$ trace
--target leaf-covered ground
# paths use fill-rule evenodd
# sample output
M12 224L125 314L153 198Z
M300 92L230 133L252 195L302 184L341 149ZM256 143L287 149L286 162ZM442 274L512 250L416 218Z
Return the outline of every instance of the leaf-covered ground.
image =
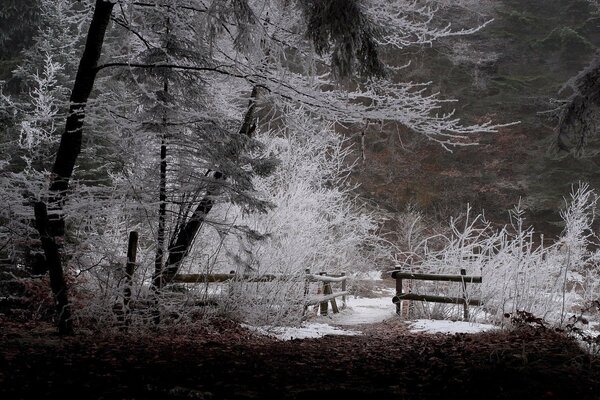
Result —
M401 322L386 322L369 326L361 336L329 336L319 339L281 341L254 334L230 322L217 322L190 335L161 334L154 338L88 332L65 340L54 336L51 328L3 322L0 351L0 399L41 398L118 399L262 399L336 399L340 398L387 399L600 399L600 360L589 356L572 341L550 331L527 329L509 332L445 335L411 334Z

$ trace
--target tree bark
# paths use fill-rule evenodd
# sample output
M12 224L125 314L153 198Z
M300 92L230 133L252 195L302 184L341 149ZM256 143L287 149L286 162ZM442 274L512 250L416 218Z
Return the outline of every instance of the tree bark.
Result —
M61 211L77 159L81 151L82 135L86 105L94 85L97 73L97 67L114 4L104 0L97 0L87 36L84 51L79 64L73 88L71 92L69 114L66 121L65 129L62 135L52 172L51 182L49 187L51 194L49 201L54 213L51 217L50 233L55 236L64 236L64 217Z
M81 150L82 134L86 105L93 87L97 72L96 68L100 57L106 31L114 4L103 0L97 0L88 33L83 54L78 69L70 98L70 107L64 131L61 138L51 177L49 203L53 209L52 219L48 214L48 208L44 202L37 202L34 207L36 227L40 235L49 272L51 286L57 306L59 315L58 328L60 334L73 334L73 329L70 317L70 309L66 284L60 256L60 242L52 236L64 237L64 216L62 212L62 207L77 158Z
M160 289L163 285L163 274L164 252L165 243L166 207L166 176L167 162L166 157L167 155L166 134L162 136L160 152L160 167L159 190L159 208L157 234L157 246L155 260L155 272L153 278L153 288Z
M204 196L194 210L191 217L186 221L176 230L177 235L168 248L169 254L165 265L164 274L164 283L170 282L178 271L181 263L188 254L195 238L205 221L208 214L214 205L216 196L220 193L220 185L216 182L208 186ZM248 109L245 115L239 134L245 135L251 137L256 128L256 119L254 115L256 106L256 100L258 93L258 88L254 87L252 91ZM227 179L226 175L216 170L213 175L214 181L223 181Z
M166 209L167 169L167 143L166 141L168 133L167 120L167 111L165 108L162 120L163 124L163 129L161 141L160 152L159 192L159 205L158 216L157 239L157 245L155 259L155 270L152 283L152 288L159 291L163 285L163 274L165 246L166 228ZM169 82L166 73L163 82L163 90L165 94L165 101L167 101L169 90ZM169 47L169 27L170 21L168 16L166 20L167 51Z
M164 279L165 283L171 281L174 276L178 271L180 265L184 258L188 255L196 235L202 226L208 214L214 205L214 196L218 195L219 190L216 185L212 188L209 187L206 193L192 213L192 215L177 232L178 232L174 242L169 249L169 253L165 267ZM226 180L225 175L217 171L213 175L213 180Z
M50 283L57 309L59 334L64 335L69 335L73 334L73 330L70 307L68 297L68 288L65 280L59 251L59 247L52 236L48 232L49 224L46 205L42 202L36 202L34 208L36 227L40 235L42 245L45 255L47 267L49 271Z

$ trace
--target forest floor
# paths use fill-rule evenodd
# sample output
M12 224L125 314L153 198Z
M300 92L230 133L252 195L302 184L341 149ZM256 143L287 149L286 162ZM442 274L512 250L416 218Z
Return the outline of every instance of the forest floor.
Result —
M391 319L386 321L357 327L363 334L355 336L327 336L319 338L282 341L255 333L232 322L218 320L187 334L163 332L145 336L88 332L65 338L57 337L50 325L17 323L4 320L0 324L0 399L40 398L117 399L324 399L353 398L376 399L600 399L600 359L590 356L573 340L547 329L525 327L517 330L452 335L411 333L403 321Z

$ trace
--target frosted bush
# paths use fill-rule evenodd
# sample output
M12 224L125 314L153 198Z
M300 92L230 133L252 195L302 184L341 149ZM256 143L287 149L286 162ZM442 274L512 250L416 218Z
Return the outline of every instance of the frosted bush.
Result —
M505 314L523 310L558 324L563 324L569 316L585 307L589 302L600 297L599 287L600 277L598 266L597 238L592 229L598 197L585 183L574 188L561 214L565 227L560 237L549 244L542 235L537 235L533 227L525 225L524 211L520 204L510 211L510 224L500 229L493 227L481 214L472 218L470 207L463 218L450 220L450 233L442 236L445 243L441 248L429 248L426 240L422 245L423 260L417 265L410 266L414 270L431 273L458 274L465 268L467 275L482 275L483 284L468 284L468 296L482 299L483 306L474 310L471 315L488 318L502 324ZM412 288L414 293L439 294L455 297L462 297L462 285L454 283L422 283L414 281ZM433 306L417 304L416 309L425 314L459 318L463 307L440 305Z
M199 261L208 254L216 254L213 262L214 272L234 272L256 275L275 274L283 277L272 283L256 283L234 282L232 293L227 299L225 306L229 312L249 322L265 324L280 323L298 323L302 316L304 296L304 277L306 268L315 273L323 271L334 273L369 270L373 268L376 258L384 256L382 242L375 234L377 223L374 214L366 210L356 198L346 179L351 169L344 161L349 150L341 136L298 113L287 117L287 125L273 130L264 130L258 134L258 139L265 144L264 156L275 156L281 163L273 175L256 178L255 187L274 207L266 213L244 214L240 208L225 204L220 206L213 217L224 222L205 231L198 240L197 253L189 259ZM240 229L233 226L243 227L258 235L235 234ZM231 227L227 235L223 236L223 226Z
M271 282L249 282L236 278L224 283L204 283L166 286L161 292L156 312L182 324L191 321L199 315L225 315L248 323L264 325L299 324L304 314L306 268L315 274L324 271L334 273L372 270L378 259L386 256L384 243L375 233L378 226L375 214L367 209L353 194L354 188L347 180L351 167L344 160L350 150L342 137L326 127L299 112L286 116L286 123L270 129L263 127L256 136L265 145L260 156L277 158L280 164L272 175L255 177L254 186L261 197L273 205L266 213L246 213L241 207L221 199L211 211L208 222L200 232L180 272L185 273L207 274L235 272L237 276L248 275L255 277L274 275L280 277ZM72 264L80 276L76 286L86 299L76 310L83 320L90 315L113 324L112 306L122 301L127 233L131 230L139 230L138 265L134 279L134 301L154 302L150 286L154 261L155 230L145 222L144 214L148 209L125 201L127 195L114 190L114 196L102 202L86 202L86 193L78 193L81 203L69 205L80 209L70 211L70 215L82 216L76 220L70 220L77 249L72 249ZM319 285L311 284L309 296L315 296ZM84 208L95 206L94 212L85 212ZM125 196L120 202L118 196Z

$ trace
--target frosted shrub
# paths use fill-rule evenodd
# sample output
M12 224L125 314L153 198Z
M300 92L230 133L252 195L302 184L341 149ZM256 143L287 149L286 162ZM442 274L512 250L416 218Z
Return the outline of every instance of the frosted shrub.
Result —
M274 206L266 213L245 214L238 207L223 204L215 212L213 219L227 221L205 231L199 238L195 260L207 259L206 254L217 254L212 262L214 272L235 272L255 275L274 274L283 277L275 282L267 283L234 282L224 307L231 313L249 322L265 324L299 322L302 315L304 296L304 277L307 267L314 273L326 271L331 273L372 269L375 258L383 253L381 243L374 233L377 226L374 215L365 210L352 194L353 187L349 185L346 179L350 169L344 160L349 151L342 137L298 113L287 117L287 125L273 130L264 130L258 134L258 139L265 144L264 156L274 156L281 161L277 170L270 176L256 178L255 187ZM222 235L228 225L228 235ZM249 236L248 231L255 233Z
M421 255L421 261L410 265L411 270L426 273L459 274L461 269L465 269L468 275L480 275L482 265L489 259L489 255L493 251L495 238L492 234L492 228L482 215L472 216L471 210L468 205L465 215L459 218L451 218L447 232L426 238L419 245L418 251ZM415 293L440 294L455 297L462 297L462 285L455 283L415 281L408 281L410 286L406 289ZM462 307L455 307L442 304L432 304L413 302L412 306L415 313L434 318L454 319L459 317L462 312ZM478 297L476 285L468 285L468 293L473 297Z
M305 296L305 270L309 267L313 274L322 271L333 273L371 270L378 257L385 256L383 243L375 234L377 223L374 213L367 210L355 196L347 180L351 167L344 160L350 150L341 136L299 112L286 116L286 123L272 128L264 127L257 133L257 139L264 144L261 156L278 158L279 164L273 174L254 178L254 186L261 197L273 205L266 213L247 213L240 206L223 201L216 204L181 269L181 273L211 274L236 272L236 278L228 282L169 285L161 290L155 311L164 317L163 321L182 325L207 316L222 315L249 323L262 325L297 324L303 319ZM145 314L134 313L132 324L143 323L151 317L154 299L150 287L154 265L154 230L145 223L144 209L114 197L102 203L84 201L71 207L97 207L93 213L72 210L71 215L81 215L80 219L71 222L78 248L72 252L79 255L72 263L78 272L77 289L84 299L76 308L78 317L114 323L113 304L122 302L123 292L126 239L129 230L139 230L138 262L133 287L133 300L150 306ZM239 277L245 274L257 278L276 275L275 281L248 282ZM309 286L311 298L317 294L317 283Z
M536 235L533 227L525 225L524 212L520 204L510 211L511 224L499 229L495 228L480 215L472 218L470 208L461 220L450 220L450 233L443 236L445 243L441 248L432 249L427 246L427 240L422 244L423 260L419 265L412 267L424 272L454 274L459 274L461 269L466 269L467 275L482 275L483 284L468 284L468 295L482 299L483 306L470 315L486 317L502 323L504 314L523 310L558 324L563 324L568 316L577 312L599 296L598 252L590 250L598 245L597 237L592 232L597 196L585 183L574 188L561 214L566 226L559 238L550 244L546 243L543 236ZM412 292L437 293L455 297L463 297L461 284L449 283L437 284L419 283L413 285ZM457 317L462 308L444 305L427 306L417 305L417 310L431 314L432 310L439 315Z

